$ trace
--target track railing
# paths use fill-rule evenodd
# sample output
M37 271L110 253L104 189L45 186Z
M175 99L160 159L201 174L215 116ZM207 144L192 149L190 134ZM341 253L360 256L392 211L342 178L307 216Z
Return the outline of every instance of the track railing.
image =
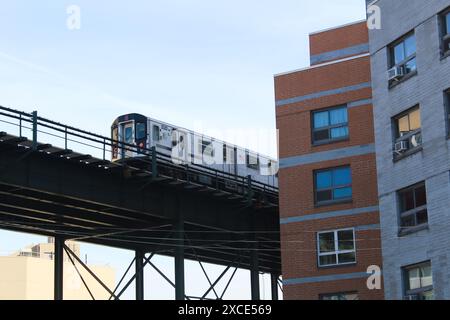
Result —
M47 144L51 140L55 142L54 146L69 150L69 146L77 145L77 150L72 150L78 154L85 153L107 162L111 161L114 147L118 147L125 152L129 151L138 154L138 157L126 158L114 163L121 166L128 166L132 164L151 173L155 179L160 173L173 178L196 183L220 190L229 190L233 188L233 192L251 198L255 192L263 196L278 197L278 188L272 185L253 180L248 176L240 176L198 164L175 164L171 157L154 149L143 148L94 133L38 116L37 112L28 113L0 106L0 123L16 132L6 132L10 134L16 134L20 137L25 137L33 142L31 148L38 149L38 137L47 136Z

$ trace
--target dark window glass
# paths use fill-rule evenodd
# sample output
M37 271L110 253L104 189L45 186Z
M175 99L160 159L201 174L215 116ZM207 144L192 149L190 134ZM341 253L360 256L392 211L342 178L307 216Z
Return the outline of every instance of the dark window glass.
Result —
M450 33L450 13L447 13L445 16L445 22L446 30L445 28L446 33L444 34L449 35Z
M136 126L136 140L141 140L146 138L146 125L143 123L137 123Z
M253 169L258 170L259 168L260 163L259 162L259 158L257 155L253 155L249 153L247 153L246 156L246 161L247 167Z
M317 201L318 203L321 202L331 201L333 198L333 194L331 190L327 190L323 191L318 191L317 194Z
M426 194L425 185L424 185L417 187L415 190L415 206L418 207L425 205L426 205L427 201L426 198Z
M352 182L351 171L350 167L342 167L327 170L323 170L315 172L315 181L316 199L316 203L319 204L331 201L347 200L352 198Z
M353 250L354 248L353 230L345 230L343 231L338 231L338 249L341 250Z
M444 92L444 100L447 116L447 133L450 137L450 89L449 89Z
M152 136L154 141L159 141L160 139L160 127L156 125L153 125L152 130Z
M348 253L340 254L338 256L338 260L339 264L342 264L351 263L355 261L355 254L353 251L352 253Z
M334 232L329 232L331 233L325 233L320 235L319 239L320 243L319 242L320 251L321 253L334 252L335 250L335 241Z
M320 295L320 300L324 300L325 301L329 300L334 301L334 300L339 301L349 301L358 300L359 298L357 293L355 292L352 292L348 293L340 293L328 294Z
M329 140L330 138L330 133L328 129L324 130L322 130L316 131L314 133L314 141L318 141Z
M334 255L328 255L320 256L319 261L321 266L334 265L336 265L337 264L336 255L332 254Z
M133 142L133 128L129 126L127 127L125 127L125 138L124 142L128 144L132 144Z
M400 233L407 233L415 230L413 228L422 225L428 224L426 189L424 182L419 184L411 187L404 190L398 192L400 204Z
M402 194L403 202L403 206L402 211L407 211L411 210L415 208L414 193L413 191L407 191Z
M442 54L448 54L450 51L450 13L448 9L447 11L443 13L441 17L442 21L442 27L443 25L442 32Z
M347 108L346 106L340 107L321 111L313 112L313 142L330 142L334 140L338 140L346 138L349 134L348 125L348 119Z

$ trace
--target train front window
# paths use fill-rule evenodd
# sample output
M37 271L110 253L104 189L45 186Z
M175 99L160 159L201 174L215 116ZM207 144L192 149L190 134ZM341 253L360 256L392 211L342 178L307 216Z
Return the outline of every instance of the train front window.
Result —
M124 142L128 144L132 144L133 142L133 131L132 127L128 126L126 128L125 126L125 131L124 138L125 136Z
M146 127L144 123L137 123L136 126L136 140L141 140L146 138Z

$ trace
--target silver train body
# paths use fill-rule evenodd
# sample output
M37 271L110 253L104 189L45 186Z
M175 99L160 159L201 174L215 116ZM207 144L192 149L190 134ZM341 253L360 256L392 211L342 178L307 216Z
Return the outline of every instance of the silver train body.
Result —
M274 159L235 145L192 131L137 114L129 114L118 117L111 126L112 140L119 142L113 146L112 161L118 161L129 158L135 158L145 156L139 149L150 149L155 146L157 152L172 158L175 163L212 169L239 177L246 177L251 176L253 181L257 181L278 189L278 162ZM121 148L121 143L136 146L136 148Z

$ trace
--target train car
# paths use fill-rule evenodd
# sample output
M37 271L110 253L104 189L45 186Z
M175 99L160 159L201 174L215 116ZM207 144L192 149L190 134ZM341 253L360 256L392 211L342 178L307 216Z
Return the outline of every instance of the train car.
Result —
M133 113L118 117L112 124L111 131L113 143L112 154L112 161L119 161L130 158L148 157L148 150L155 146L157 152L170 157L179 164L208 168L239 177L251 176L253 180L266 184L273 187L278 187L277 173L278 169L278 162L274 159L220 140L138 114ZM121 147L125 144L133 148Z

